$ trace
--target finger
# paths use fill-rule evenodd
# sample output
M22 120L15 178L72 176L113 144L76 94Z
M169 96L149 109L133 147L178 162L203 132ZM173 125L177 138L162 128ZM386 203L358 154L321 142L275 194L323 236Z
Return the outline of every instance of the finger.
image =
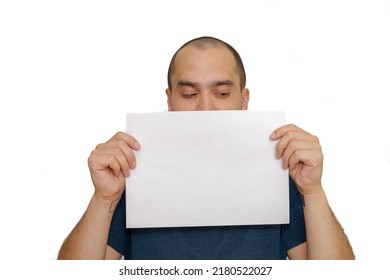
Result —
M284 169L287 169L289 166L290 159L294 152L300 150L321 150L321 148L319 144L307 141L292 140L284 150L282 154L282 160L283 164L282 165Z
M291 156L288 163L288 167L290 170L294 170L300 162L301 163L302 163L309 167L314 167L319 164L322 160L322 153L316 150L296 150Z
M279 141L276 146L275 150L276 154L276 158L280 159L283 155L285 150L289 145L292 141L303 141L312 142L311 135L309 134L298 131L287 131Z
M126 177L130 176L130 167L135 167L135 157L132 151L128 145L123 142L121 145L118 141L111 141L111 142L103 144L91 153L91 155L100 156L104 159L108 156L114 156L116 160L119 165L119 172L122 171L123 175Z
M271 135L270 136L270 140L275 140L279 139L284 136L287 132L291 131L295 131L309 134L309 133L300 128L293 124L289 124L280 127L273 131Z
M112 140L108 142L107 143L98 145L94 151L93 152L93 153L98 154L113 154L117 155L118 159L123 157L118 154L122 153L130 169L135 169L136 165L136 159L132 149L128 145L127 143L122 140Z
M122 141L132 149L138 151L141 147L138 141L132 136L128 134L122 132L118 132L111 138L106 142L104 143L98 144L95 149L97 150L102 149L106 147L113 146L115 146L118 141Z
M122 172L127 178L130 174L130 167L131 161L129 161L123 152L121 148L117 146L117 147L112 148L110 152L112 152L109 154L113 154L115 157L120 166ZM131 150L130 153L132 154ZM130 164L128 163L130 162Z
M116 141L121 140L128 144L133 150L137 150L138 151L141 147L139 143L136 138L126 133L122 132L118 132L107 142L109 142L113 140Z
M110 169L115 176L118 178L121 172L121 167L116 158L114 155L109 155L93 154L89 157L88 162L91 170L92 170L96 172L100 172L105 170Z
M136 158L133 152L133 151L127 143L123 141L118 141L117 145L120 149L125 158L130 169L134 170L136 167Z

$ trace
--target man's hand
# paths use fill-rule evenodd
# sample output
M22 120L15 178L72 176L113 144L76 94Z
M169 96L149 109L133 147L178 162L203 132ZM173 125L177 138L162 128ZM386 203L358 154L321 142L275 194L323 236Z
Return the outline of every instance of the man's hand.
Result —
M88 159L88 163L95 190L87 209L82 217L63 244L58 255L58 259L118 259L122 256L107 244L112 218L125 186L125 178L130 176L130 169L134 169L136 165L136 159L133 150L140 150L140 145L135 138L122 132L119 132L108 141L97 146Z
M139 151L140 145L135 138L122 132L117 132L110 140L103 144L99 144L91 154L88 160L89 167L93 184L95 188L95 196L101 200L110 202L118 200L122 194L125 186L125 178L130 176L130 169L135 169L136 165L136 159L133 150Z
M314 136L294 125L290 124L281 127L275 130L270 137L271 140L279 140L276 146L276 155L277 159L282 159L283 168L288 169L290 175L297 185L299 190L303 195L307 194L311 194L321 190L321 181L323 165L323 156L318 138Z

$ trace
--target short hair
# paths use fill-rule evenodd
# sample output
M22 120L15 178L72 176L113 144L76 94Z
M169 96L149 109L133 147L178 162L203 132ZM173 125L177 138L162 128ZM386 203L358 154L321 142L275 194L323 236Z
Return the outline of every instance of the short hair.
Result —
M173 56L171 60L169 65L167 78L168 82L168 86L171 91L172 89L172 85L171 81L173 73L175 69L174 63L177 55L181 50L187 46L193 46L199 49L203 50L212 47L210 48L226 47L233 55L235 59L237 68L236 67L236 72L238 73L240 81L240 90L244 89L246 84L246 76L244 66L241 58L237 51L233 47L227 43L219 39L213 37L207 36L202 36L204 37L199 37L191 40L186 43L179 48Z

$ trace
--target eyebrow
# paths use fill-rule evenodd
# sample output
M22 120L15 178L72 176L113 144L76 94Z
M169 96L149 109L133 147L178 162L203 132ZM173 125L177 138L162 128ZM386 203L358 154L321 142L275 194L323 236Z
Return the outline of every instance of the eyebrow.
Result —
M231 79L227 79L225 80L217 80L210 83L211 86L213 87L227 85L229 86L234 85L234 81L230 80ZM184 80L180 80L177 84L177 87L188 86L195 88L199 87L200 83L198 82L193 82Z
M189 86L194 88L199 86L199 83L197 82L193 82L182 80L181 80L177 83L177 87Z

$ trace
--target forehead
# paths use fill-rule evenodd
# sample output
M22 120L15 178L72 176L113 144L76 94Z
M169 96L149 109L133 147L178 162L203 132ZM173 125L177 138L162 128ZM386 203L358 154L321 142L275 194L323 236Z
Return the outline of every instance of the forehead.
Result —
M235 59L232 53L224 46L202 48L202 49L192 46L186 46L177 53L174 63L174 69L172 78L184 75L197 75L205 77L209 77L217 75L224 75L231 79L234 78L238 78L237 67Z

